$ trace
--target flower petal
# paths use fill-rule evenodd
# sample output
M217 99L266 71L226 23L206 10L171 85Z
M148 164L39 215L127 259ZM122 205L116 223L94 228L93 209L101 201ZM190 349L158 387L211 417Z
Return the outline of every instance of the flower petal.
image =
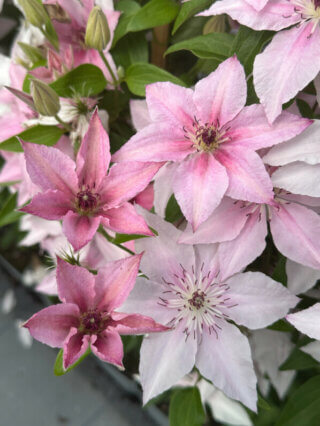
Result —
M135 99L131 99L129 104L131 117L134 128L138 131L151 124L151 118L150 118L147 104L145 100Z
M303 293L315 286L317 282L320 278L320 270L313 269L287 259L286 263L287 285L288 288L292 293L297 294Z
M196 118L201 120L204 123L217 123L222 126L234 118L242 109L246 105L247 87L245 73L243 67L235 55L221 63L217 69L208 76L199 81L195 86L194 101L197 107L198 112Z
M155 213L164 218L168 202L173 193L172 185L175 173L177 168L179 167L179 163L166 163L159 171L155 176L154 185L154 205Z
M228 291L228 297L230 297L230 303L236 306L232 306L225 311L230 317L234 321L239 325L243 325L251 329L256 329L263 328L284 317L290 309L294 307L298 303L299 299L288 291L282 284L275 281L263 273L257 272L248 272L235 275L227 280L226 283L230 288Z
M115 261L107 263L105 267L99 269L98 273L95 280L95 290L96 294L95 303L98 308L102 310L104 309L110 312L121 305L126 299L134 286L137 276L142 255L143 254L139 254Z
M314 25L312 21L309 23L302 23L299 28L295 27L288 30L276 34L271 42L262 53L256 56L253 73L255 89L260 100L265 109L269 121L273 122L282 110L282 105L291 99L311 81L315 78L320 69L320 55L318 55L318 48L320 41L320 29L317 24L314 31L311 35Z
M21 211L41 217L45 219L52 220L60 220L64 216L71 210L72 206L68 195L63 192L56 190L49 190L43 193L39 193L35 195L29 204L20 209Z
M194 230L209 217L212 212L220 203L228 187L228 179L227 174L223 166L209 153L196 154L193 158L185 160L178 168L175 175L173 183L173 191L183 213L188 221L191 222Z
M150 317L139 314L125 314L118 312L114 312L111 318L117 322L116 329L117 332L122 335L138 335L155 332L159 332L168 331L168 328L156 322Z
M93 188L98 188L104 177L106 176L111 157L109 139L108 135L102 125L98 114L98 110L96 109L91 118L88 130L83 139L77 156L77 173L79 181L79 186L84 185Z
M63 220L63 231L66 236L68 240L76 251L81 249L83 247L92 239L96 232L100 224L101 217L81 216L73 211L69 211Z
M79 323L79 310L77 306L71 303L65 303L63 304L53 305L43 309L31 317L23 326L29 329L31 335L37 340L52 347L62 347L64 342L68 335L72 327L77 327Z
M307 309L301 311L296 313L287 315L286 318L291 324L301 332L314 339L320 340L320 329L319 325L320 319L320 303L316 303L316 304Z
M234 325L224 322L220 324L222 329L218 333L218 338L215 334L204 331L202 335L202 340L196 358L196 366L204 377L212 381L214 385L220 389L229 397L240 401L252 410L256 412L257 395L256 386L257 381L252 363L250 347L247 338Z
M63 351L63 367L65 370L73 364L85 353L89 346L90 336L88 335L84 335L78 332L77 328L72 327L70 332L64 344Z
M78 306L81 312L86 312L94 307L94 299L95 295L94 288L94 275L89 272L86 268L75 265L72 265L58 257L57 260L57 275L58 293L60 300L66 303L72 303Z
M120 367L123 367L122 361L123 357L123 348L122 341L118 332L113 330L107 329L97 337L96 341L91 344L91 348L93 353L99 358L103 361L109 363L114 364Z

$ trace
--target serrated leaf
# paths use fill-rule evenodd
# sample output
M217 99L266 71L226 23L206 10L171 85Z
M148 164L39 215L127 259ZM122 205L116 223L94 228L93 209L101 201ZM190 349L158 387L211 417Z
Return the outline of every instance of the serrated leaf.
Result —
M206 419L205 413L202 404L201 400L200 393L197 387L192 387L178 390L174 393L171 399L169 411L169 418L170 426L202 426Z
M175 21L172 33L173 35L179 29L184 22L193 16L202 11L208 8L213 2L213 0L191 0L181 5L179 13Z
M168 48L165 54L176 52L182 50L189 50L196 56L203 59L209 59L216 58L222 60L226 59L234 41L234 36L230 34L226 33L212 33L200 36L174 44Z
M125 81L127 84L130 91L134 94L140 96L145 96L145 86L152 83L160 81L169 81L178 85L185 86L184 82L178 78L166 71L156 66L151 64L141 63L137 63L130 66L127 70Z
M295 348L285 362L281 365L279 369L282 371L291 370L302 370L312 368L318 366L319 364L312 356L304 352L297 348Z
M294 392L285 405L275 425L276 426L319 426L320 410L320 375L317 376L312 378L306 382Z
M105 89L107 82L102 71L94 65L90 64L82 64L51 83L50 86L56 91L59 96L67 98L71 98L75 96L87 97L101 93Z
M56 358L54 366L54 374L57 376L61 376L67 373L80 364L91 352L91 350L89 346L87 350L74 364L73 364L66 370L64 370L63 365L63 349L60 349Z
M52 126L36 125L22 132L17 135L10 138L0 143L0 150L15 152L23 152L21 145L18 138L24 141L49 146L55 145L63 134L65 131L56 126Z

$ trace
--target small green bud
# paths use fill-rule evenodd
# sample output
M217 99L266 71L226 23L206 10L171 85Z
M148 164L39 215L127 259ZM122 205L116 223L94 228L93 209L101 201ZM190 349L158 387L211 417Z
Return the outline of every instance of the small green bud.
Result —
M110 32L108 24L107 19L101 8L99 6L95 6L91 11L88 20L86 30L85 39L85 43L87 47L95 49L99 51L103 51L106 47L110 39Z
M24 12L26 19L33 25L37 27L41 28L47 24L49 20L49 17L43 5L43 4L36 0L19 0L19 4L20 4Z
M33 79L31 82L31 92L33 99L35 107L38 113L44 116L56 116L60 109L60 103L58 94L49 86L41 81L37 79Z

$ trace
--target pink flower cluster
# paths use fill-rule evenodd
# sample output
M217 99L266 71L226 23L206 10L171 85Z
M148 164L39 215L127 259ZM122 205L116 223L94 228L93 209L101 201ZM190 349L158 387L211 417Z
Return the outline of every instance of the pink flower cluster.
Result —
M138 131L117 151L111 156L109 138L96 97L80 100L87 108L85 114L80 113L74 100L65 100L70 126L69 136L64 135L54 148L21 140L24 154L5 154L6 163L0 174L0 182L14 181L26 229L31 230L29 245L40 241L42 248L57 256L57 270L42 282L39 290L58 295L61 303L46 308L35 314L24 324L34 338L53 347L63 348L63 365L66 370L89 349L102 360L122 367L123 349L120 335L145 334L140 353L140 374L144 395L144 403L175 385L196 367L201 375L230 397L243 403L253 411L257 410L257 380L246 330L262 329L285 317L298 329L315 339L320 339L318 320L320 313L319 304L299 313L288 313L300 300L295 296L312 287L320 276L320 157L318 145L319 123L282 110L282 106L315 78L320 69L319 38L320 6L313 0L220 0L202 15L229 14L233 19L256 30L266 29L280 31L262 53L256 57L253 74L255 87L262 104L247 105L247 83L244 69L235 55L222 62L215 71L198 81L192 90L167 82L152 83L146 87L146 101L131 101L132 120ZM79 64L91 63L101 68L110 82L110 74L97 51L83 48L83 35L94 0L59 1L59 5L68 15L68 22L54 21L60 44L59 54L47 47L48 65L34 69L33 74L42 81L51 82ZM11 93L1 90L0 101L10 107L2 119L6 126L0 126L1 141L36 123L43 123L43 117ZM288 288L261 272L244 270L263 253L269 231L276 249L287 258ZM185 218L175 225L163 219L166 206L173 193ZM119 13L103 7L111 32L111 39L104 53L116 73L109 51ZM10 64L11 87L21 91L25 73L22 66ZM144 236L119 246L113 245L115 233ZM72 265L69 256L61 256L61 249L69 250L72 245Z

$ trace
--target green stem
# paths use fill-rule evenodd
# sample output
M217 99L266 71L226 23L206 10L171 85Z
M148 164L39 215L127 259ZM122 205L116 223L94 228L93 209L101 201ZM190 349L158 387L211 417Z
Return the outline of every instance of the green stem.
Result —
M71 126L67 123L66 123L62 120L60 118L57 114L54 116L57 121L62 125L63 125L66 130L70 132L72 131L72 130Z
M99 51L100 56L107 68L111 76L113 81L113 85L116 87L118 86L118 82L116 77L113 71L104 54L102 51Z
M102 234L107 240L116 246L127 252L132 255L136 254L135 253L131 251L131 250L120 244L116 243L115 244L115 239L110 236L102 227L99 227L98 232Z

